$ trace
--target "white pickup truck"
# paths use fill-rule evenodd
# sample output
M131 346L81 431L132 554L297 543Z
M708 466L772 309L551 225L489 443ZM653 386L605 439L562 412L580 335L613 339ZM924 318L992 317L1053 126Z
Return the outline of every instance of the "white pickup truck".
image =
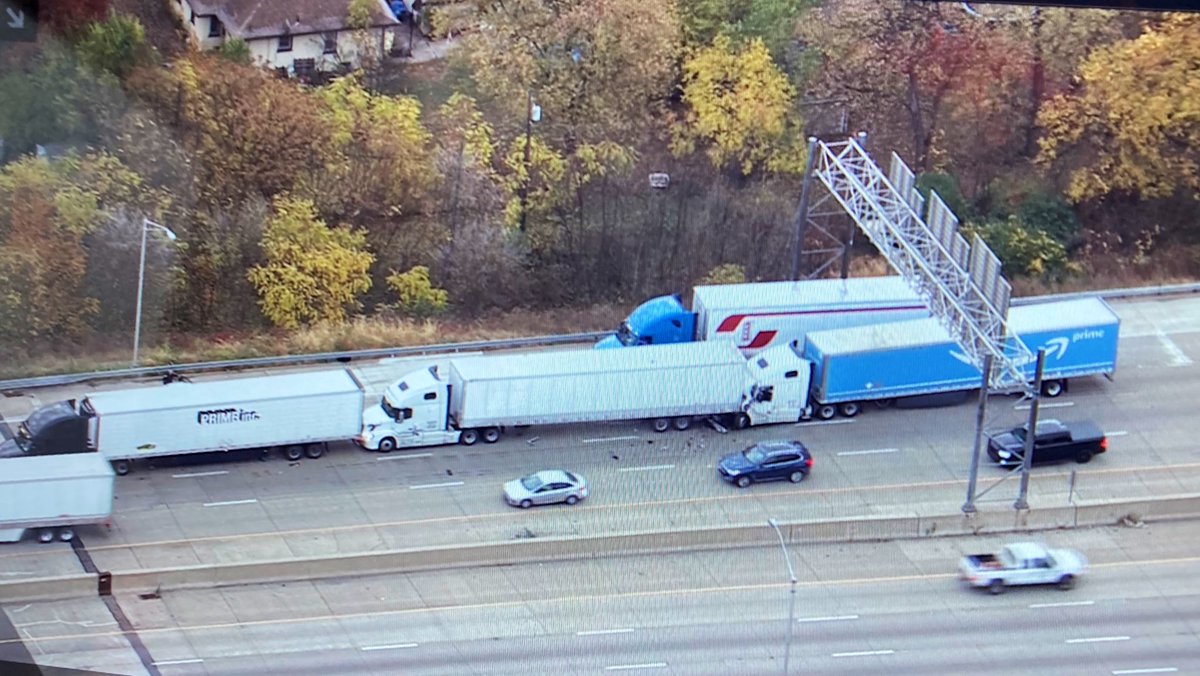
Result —
M964 556L960 563L960 578L969 585L976 588L987 588L991 594L1001 594L1007 586L1056 584L1063 590L1071 590L1079 576L1086 571L1087 561L1079 551L1068 549L1049 549L1037 543L1014 543L1006 545L998 554L978 554Z

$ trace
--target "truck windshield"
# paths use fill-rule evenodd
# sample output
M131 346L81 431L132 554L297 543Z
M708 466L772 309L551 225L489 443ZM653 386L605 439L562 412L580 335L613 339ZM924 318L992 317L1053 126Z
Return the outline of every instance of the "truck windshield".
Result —
M389 403L385 395L381 400L381 407L391 419L399 421L401 420L401 411Z
M632 346L637 344L637 338L629 324L628 321L622 321L616 332L616 336L621 343L626 346Z
M1003 548L999 553L998 557L1002 566L1008 568L1015 567L1016 563L1011 551L1007 548Z

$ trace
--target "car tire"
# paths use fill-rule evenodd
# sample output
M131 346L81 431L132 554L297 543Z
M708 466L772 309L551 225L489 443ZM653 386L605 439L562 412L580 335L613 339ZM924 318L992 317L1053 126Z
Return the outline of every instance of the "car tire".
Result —
M575 495L571 495L566 498L565 504L573 506L579 502L579 498Z
M744 475L738 477L735 482L737 486L741 488L745 488L749 486L751 482L750 476Z
M789 477L790 482L794 484L800 483L804 480L805 476L804 472L798 471L794 471Z
M1005 584L1003 580L995 579L989 583L987 588L989 593L992 595L998 595L1004 593L1005 589Z
M1069 574L1064 576L1059 580L1058 585L1059 589L1066 591L1073 589L1076 581L1074 576Z
M1085 450L1078 453L1075 458L1076 462L1080 464L1084 464L1089 463L1093 456L1093 454L1091 451Z
M519 504L520 508L525 509L530 509L533 505L532 501L528 499L524 499Z

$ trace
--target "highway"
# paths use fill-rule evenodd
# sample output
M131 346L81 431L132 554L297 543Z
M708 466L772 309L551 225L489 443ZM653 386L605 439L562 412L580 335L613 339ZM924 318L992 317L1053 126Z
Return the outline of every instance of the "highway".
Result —
M174 460L118 478L114 529L81 529L81 536L100 571L246 561L534 537L586 535L760 522L768 517L786 521L923 510L954 511L963 502L975 406L966 404L948 409L866 411L855 419L765 427L724 435L706 427L659 435L634 423L522 430L494 445L432 447L384 455L365 452L345 443L322 459L289 463L281 460L196 463ZM1043 417L1094 417L1110 435L1110 451L1087 465L1036 468L1031 495L1048 503L1066 504L1069 499L1134 498L1190 492L1200 485L1200 453L1189 430L1200 386L1190 354L1200 355L1200 298L1114 303L1123 320L1117 379L1079 379L1067 395L1043 403ZM761 485L742 492L720 482L713 467L719 456L759 439L799 437L813 449L817 467L804 485ZM562 465L587 476L594 495L577 508L546 508L523 513L503 505L499 484L531 470ZM81 571L80 563L68 545L27 543L0 548L0 567L9 578ZM357 367L376 389L414 366L409 360ZM1021 422L1022 402L998 396L992 400L992 427ZM1009 480L983 498L981 509L1008 509L1017 487ZM1005 474L984 464L981 489ZM36 393L44 402L81 393L75 390Z
M121 631L100 600L86 599L6 607L4 611L39 664L80 667L125 674L149 673L134 645L161 674L606 674L780 674L788 641L789 587L781 548L767 547L711 552L605 559L184 591L118 599L135 631ZM1047 534L1048 545L1077 547L1088 556L1093 568L1071 593L1051 588L1015 588L998 597L961 587L955 573L958 556L997 548L1007 538L975 537L790 547L798 580L790 652L791 674L1073 674L1200 673L1200 579L1196 578L1198 522L1186 521L1131 528L1108 527Z

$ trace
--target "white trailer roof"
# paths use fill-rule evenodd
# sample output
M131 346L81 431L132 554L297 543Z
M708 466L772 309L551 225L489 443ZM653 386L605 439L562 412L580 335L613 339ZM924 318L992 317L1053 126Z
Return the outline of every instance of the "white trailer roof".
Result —
M745 364L745 359L732 341L707 341L703 342L640 346L604 350L596 349L585 349L517 354L490 355L451 359L451 366L464 380L473 381L579 374L645 370L651 368L680 368L729 363Z
M745 312L792 308L799 304L812 307L850 303L869 303L902 300L924 306L925 302L908 285L901 276L863 278L807 280L706 286L696 286L693 291L693 307L702 306L709 311L734 311Z
M1117 323L1119 319L1106 302L1098 296L1072 300L1056 301L1011 307L1009 313L1009 331L1021 334L1057 330L1073 327L1091 326L1108 323Z
M288 374L281 374L191 383L176 382L172 384L89 394L87 400L99 415L173 409L182 407L232 405L269 399L275 400L363 390L349 369L340 369Z
M109 461L97 452L21 457L0 459L0 475L5 483L43 480L54 478L103 477L112 475L113 471Z
M807 337L823 354L843 354L875 349L882 350L907 346L912 347L947 342L954 340L935 318L922 319L811 332ZM1009 332L1019 335L1117 322L1118 318L1101 298L1096 297L1073 300L1057 301L1009 307Z

